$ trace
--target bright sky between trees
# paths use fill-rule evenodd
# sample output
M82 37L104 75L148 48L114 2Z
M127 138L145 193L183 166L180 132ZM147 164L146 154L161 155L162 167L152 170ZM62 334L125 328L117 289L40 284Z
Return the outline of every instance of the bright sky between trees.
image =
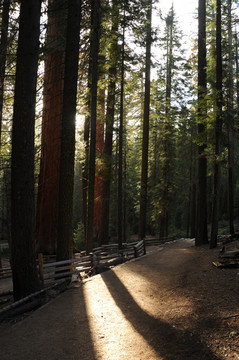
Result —
M179 28L183 31L184 35L191 38L197 36L197 16L198 0L176 0L172 1L168 0L159 0L157 6L162 12L163 16L167 15L172 5L173 4L177 19ZM156 21L157 15L154 9L153 21L156 26L157 19Z
M198 1L196 0L173 0L173 4L175 11L177 19L178 17L179 25L180 27L185 34L186 35L190 36L194 35L197 30L197 22L196 18L198 5ZM160 5L164 13L168 13L168 12L171 7L172 3L168 0L160 0Z

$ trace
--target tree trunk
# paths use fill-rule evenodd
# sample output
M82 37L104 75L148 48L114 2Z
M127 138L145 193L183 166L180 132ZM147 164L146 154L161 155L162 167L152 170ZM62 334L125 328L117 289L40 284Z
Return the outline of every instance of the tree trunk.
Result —
M91 79L90 94L91 98L90 107L91 107L90 112L91 119L90 120L90 138L89 161L88 193L87 221L86 232L86 249L87 253L91 252L93 247L93 237L94 215L94 198L95 188L94 184L95 180L95 169L96 147L96 130L97 108L97 94L98 72L98 63L99 41L100 8L100 1L91 0L91 35L90 54L92 67L91 70Z
M4 92L5 70L6 62L7 48L8 28L9 20L9 16L10 0L4 0L3 2L2 19L1 29L0 50L0 148L1 146L1 136L2 130L3 110Z
M102 159L102 205L100 219L100 224L98 236L99 242L100 245L108 243L109 233L109 211L110 191L111 177L112 155L113 124L114 122L115 95L116 83L117 72L118 52L118 34L119 12L119 7L118 0L114 0L112 6L112 27L111 32L112 36L112 40L109 57L110 66L109 69L109 80L107 102L106 118L105 133L105 138Z
M36 230L37 252L52 254L56 254L58 210L60 153L62 110L63 98L64 57L65 55L65 34L66 0L49 0L48 11L47 46L47 50L45 62L44 89L42 127L42 139L41 152L40 171L38 187L37 211L36 222Z
M37 76L38 56L40 25L41 1L37 0L23 0L21 3L18 45L14 105L12 137L11 196L12 226L11 253L12 276L13 280L14 299L17 300L39 290L39 281L36 267L35 254L34 229L34 215L35 211L34 194L34 141L35 119L36 85Z
M171 134L172 125L171 122L171 104L172 82L172 70L173 66L172 62L173 58L173 31L174 11L172 6L170 13L166 19L167 35L167 54L166 77L166 86L165 109L165 134ZM169 201L168 190L170 181L171 181L169 172L170 166L170 154L171 140L168 135L165 135L165 137L163 140L163 151L165 159L162 167L163 191L163 195L161 199L164 205L163 206L160 223L160 237L168 237L168 229L169 207Z
M84 136L85 152L85 156L83 164L82 175L82 203L83 211L82 215L83 219L85 237L86 235L87 224L88 202L88 189L89 167L89 145L90 123L90 116L86 114L84 124ZM88 99L86 107L90 110L90 99ZM88 79L88 90L90 93L90 79ZM89 73L88 77L90 77L91 71L91 63L89 66Z
M94 238L98 240L99 235L101 218L102 206L102 156L104 145L104 128L105 106L105 88L98 88L98 107L96 129L96 163L95 184L94 207Z
M123 181L122 177L123 171L123 131L124 109L124 96L125 74L125 8L124 11L123 34L122 37L121 60L121 73L120 96L120 112L119 129L118 152L118 210L118 225L117 230L118 242L118 246L120 250L122 247L122 236L123 206L122 185Z
M229 56L228 65L229 69L228 78L228 98L227 121L228 143L228 204L229 222L230 234L233 235L234 233L234 118L233 99L234 95L233 86L233 62L232 41L232 37L231 0L228 0L228 36Z
M219 213L220 188L221 182L221 166L220 162L221 148L222 126L222 63L221 40L221 0L217 0L217 5L216 28L216 88L217 92L216 105L215 133L215 151L214 174L214 181L213 200L212 223L210 243L210 248L213 248L217 246L218 225Z
M235 54L236 70L236 80L237 78L236 85L236 89L237 97L236 95L237 100L237 104L236 109L237 119L239 119L239 68L238 51L238 37L236 33L235 35L235 47L236 49Z
M63 100L62 123L62 136L61 141L60 164L59 195L59 208L58 223L57 246L57 260L64 260L72 257L73 249L73 199L74 177L75 142L75 127L76 105L78 70L79 48L80 16L81 0L68 0L68 13L67 24L66 47L65 60L64 83Z
M195 238L196 230L196 172L195 159L197 155L197 149L192 139L191 142L191 147L190 168L190 205L189 209L190 213L190 227L189 225L190 231L190 238ZM195 138L195 128L194 124L191 124L191 139Z
M147 193L148 171L148 154L149 132L149 118L150 96L150 76L151 54L151 44L152 40L151 35L152 6L152 2L153 1L149 0L147 4L147 14L146 45L146 54L145 77L145 85L144 106L143 129L142 151L141 170L141 181L140 204L139 231L139 239L144 239L146 232L146 227L147 205Z
M201 137L206 137L206 127L205 123L207 114L206 105L206 57L206 4L205 0L199 0L198 13L198 135ZM198 146L198 183L197 206L197 217L196 232L195 245L199 246L203 244L208 243L207 222L207 161L205 153L206 143L205 139L203 144Z

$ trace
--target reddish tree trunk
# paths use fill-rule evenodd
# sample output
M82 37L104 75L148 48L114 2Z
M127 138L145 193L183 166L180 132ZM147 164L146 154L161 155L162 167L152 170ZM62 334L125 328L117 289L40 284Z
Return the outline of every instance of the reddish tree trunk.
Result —
M65 42L64 37L65 31L65 27L63 19L65 13L63 6L66 0L49 0L47 46L48 51L45 62L44 91L42 129L42 144L40 170L38 191L36 229L37 251L50 254L56 252L57 229L58 207L59 177L60 144L61 138L61 123L62 115L63 93L64 57Z

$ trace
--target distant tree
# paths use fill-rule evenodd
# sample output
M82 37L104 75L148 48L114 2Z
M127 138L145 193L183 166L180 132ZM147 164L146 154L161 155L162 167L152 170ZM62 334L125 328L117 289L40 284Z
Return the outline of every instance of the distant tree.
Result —
M166 18L166 72L165 101L164 99L165 107L165 116L163 120L163 124L162 129L163 132L161 149L161 175L160 179L161 185L161 193L160 200L161 204L160 225L160 237L168 237L169 215L170 200L173 189L173 160L173 144L172 137L174 126L172 116L171 106L172 100L172 76L174 65L174 58L173 53L175 45L174 41L175 23L175 14L173 6L172 6Z
M208 242L207 223L207 161L205 152L206 146L206 115L207 117L206 90L207 85L206 76L206 6L206 0L199 0L198 7L198 134L199 138L198 155L198 183L197 206L197 213L195 245L199 246Z
M124 120L124 100L125 78L125 26L126 28L125 19L125 2L124 5L123 26L122 41L121 52L121 60L120 69L121 73L120 82L120 104L119 125L119 129L118 152L118 193L117 199L118 203L117 210L117 225L118 246L121 250L123 240L122 235L123 213L123 188L122 190L123 182L123 142Z
M143 127L142 154L141 167L141 179L140 202L140 206L139 229L139 238L142 239L145 237L146 231L146 225L147 203L147 197L148 175L148 156L149 134L149 120L150 98L150 78L151 58L152 28L151 30L152 10L152 0L147 1L146 30L146 46L145 69L145 81L144 104Z
M234 234L234 191L235 184L234 183L235 178L234 163L234 127L235 123L234 118L234 95L233 66L234 68L233 59L233 46L232 23L232 0L227 0L227 19L228 41L228 78L227 85L228 89L227 104L227 123L228 145L228 208L229 222L230 234Z
M98 74L98 64L99 42L100 9L100 1L91 0L91 18L90 55L91 67L90 80L91 78L90 87L90 134L89 157L89 164L88 187L88 196L86 230L86 249L88 253L92 250L93 244L93 234L94 216L94 212L95 174L96 145L96 130L97 108L97 96Z
M86 96L87 98L86 102L87 114L85 115L83 135L84 143L84 150L85 155L83 160L82 171L82 204L83 210L82 217L84 228L84 233L86 237L87 226L87 222L88 200L88 192L89 170L89 146L90 124L90 114L89 116L90 108L90 95L91 79L90 81L91 73L91 59L89 59L89 66L88 77L87 92Z
M220 162L221 150L222 128L222 60L221 37L221 0L217 0L216 13L217 11L216 20L216 92L216 108L215 131L215 150L214 173L213 203L212 220L211 234L210 241L210 248L213 248L217 246L218 225L219 215L219 202L220 196L221 174L221 167Z
M106 104L105 138L103 150L102 155L102 167L101 171L102 175L102 204L99 224L100 226L98 236L99 240L99 244L104 244L108 243L109 233L109 216L110 194L112 159L113 128L115 111L116 86L117 74L117 66L119 53L118 48L118 38L119 16L119 0L114 0L112 3L112 22L110 34L110 39L111 41L109 49L109 79Z
M184 52L181 41L182 37L182 33L179 29L175 11L172 5L164 20L165 28L164 35L160 41L161 47L164 51L162 65L159 69L158 73L156 93L151 94L155 99L152 107L155 111L151 111L153 124L150 127L150 132L154 134L152 140L155 149L153 167L151 166L150 180L151 184L150 194L151 198L153 224L155 231L159 232L160 237L167 237L170 229L175 225L179 229L181 223L185 215L185 211L188 206L184 206L184 202L188 197L188 189L190 185L185 179L187 176L186 160L190 151L190 141L188 138L188 132L190 128L188 121L187 105L185 100L189 85L189 66L183 56ZM185 186L186 191L186 183L188 187L186 195L184 191L179 192L177 198L179 202L175 207L176 192L177 186ZM182 159L184 160L185 172L175 177L177 171L181 170L180 166ZM186 156L183 156L184 150ZM189 142L187 145L187 138Z
M12 137L11 191L12 230L11 249L11 258L14 299L18 300L39 289L39 282L36 265L35 256L34 221L35 206L34 195L34 139L35 117L36 85L37 76L38 56L40 25L41 1L37 0L23 0L21 2L16 74Z
M105 127L106 96L106 71L107 61L106 54L108 46L109 38L108 26L109 14L109 7L107 1L102 1L101 7L100 30L99 56L98 73L98 83L97 108L96 131L96 156L95 183L94 206L94 228L93 235L95 240L99 241L99 234L101 223L102 199L102 154L104 145Z
M238 36L239 35L235 34L235 54L236 72L236 80L237 78L236 85L236 99L237 103L236 108L236 115L238 120L239 118L239 67L238 50Z
M80 15L81 0L68 0L67 19L66 45L65 58L64 81L63 96L62 119L62 126L61 146L60 157L59 180L59 199L57 245L57 259L59 260L72 258L73 248L73 198L74 176L75 142L75 127L76 105L78 71L79 49Z

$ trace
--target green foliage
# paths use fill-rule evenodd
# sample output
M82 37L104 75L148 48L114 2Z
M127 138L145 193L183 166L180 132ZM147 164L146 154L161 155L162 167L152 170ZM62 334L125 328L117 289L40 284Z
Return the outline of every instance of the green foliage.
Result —
M73 237L74 245L77 251L81 251L85 250L85 241L84 230L84 226L82 222L78 223L77 228L75 229L73 233Z

